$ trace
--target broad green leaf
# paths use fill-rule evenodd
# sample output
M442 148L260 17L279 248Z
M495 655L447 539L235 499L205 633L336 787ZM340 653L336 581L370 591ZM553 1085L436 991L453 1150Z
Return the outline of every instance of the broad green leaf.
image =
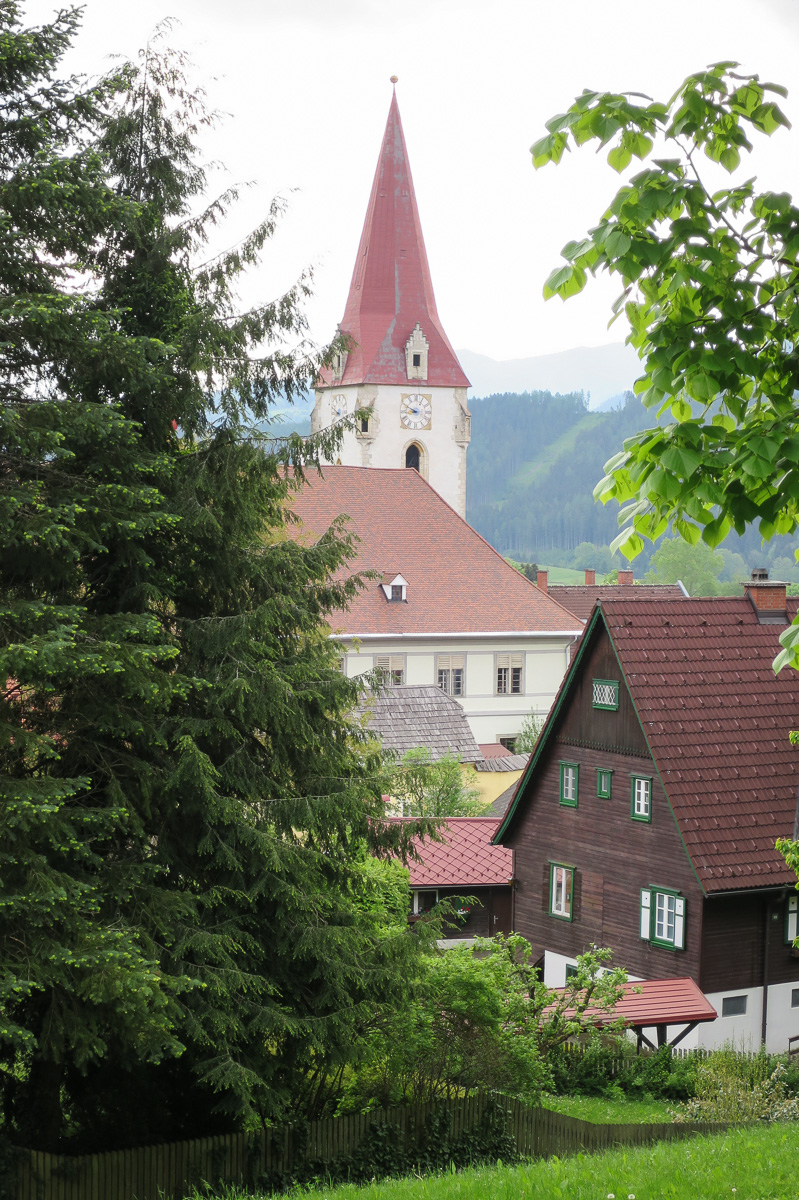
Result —
M614 554L616 550L620 550L629 561L634 558L644 549L644 542L634 529L627 528L614 538L610 545L610 551Z
M625 169L630 163L632 156L631 150L623 143L611 149L607 156L607 160L610 166L619 173Z
M702 539L705 543L714 548L722 542L730 531L730 523L726 516L722 515L706 525L702 532Z

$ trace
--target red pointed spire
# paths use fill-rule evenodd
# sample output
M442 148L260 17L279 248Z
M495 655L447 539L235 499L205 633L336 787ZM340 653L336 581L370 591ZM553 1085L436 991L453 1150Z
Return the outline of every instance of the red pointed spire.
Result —
M437 310L397 102L393 94L347 302L340 329L351 337L353 343L340 384L409 384L404 347L418 322L429 345L427 378L417 386L470 386L442 327ZM332 384L332 372L324 371L323 384Z

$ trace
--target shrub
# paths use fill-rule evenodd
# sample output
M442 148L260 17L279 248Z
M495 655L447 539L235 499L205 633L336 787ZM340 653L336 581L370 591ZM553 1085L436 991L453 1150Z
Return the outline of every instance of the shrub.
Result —
M788 1072L786 1066L765 1053L750 1056L739 1053L731 1047L726 1047L698 1061L695 1071L695 1095L674 1114L676 1121L778 1121L799 1120L799 1098L791 1094L787 1082Z

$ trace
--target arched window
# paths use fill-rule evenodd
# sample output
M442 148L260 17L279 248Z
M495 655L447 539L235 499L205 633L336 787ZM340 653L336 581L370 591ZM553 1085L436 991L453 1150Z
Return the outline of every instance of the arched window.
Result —
M412 468L421 473L420 470L420 447L415 443L411 443L406 450L405 459L405 464L406 468Z

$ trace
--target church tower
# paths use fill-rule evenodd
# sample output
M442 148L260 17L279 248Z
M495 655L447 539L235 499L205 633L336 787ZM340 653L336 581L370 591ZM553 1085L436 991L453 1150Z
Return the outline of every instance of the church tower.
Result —
M358 410L369 412L359 420L357 430L346 432L337 461L350 467L414 467L461 516L466 516L466 453L471 434L466 394L469 383L439 322L397 101L393 95L341 328L351 345L318 380L311 427L313 433Z

